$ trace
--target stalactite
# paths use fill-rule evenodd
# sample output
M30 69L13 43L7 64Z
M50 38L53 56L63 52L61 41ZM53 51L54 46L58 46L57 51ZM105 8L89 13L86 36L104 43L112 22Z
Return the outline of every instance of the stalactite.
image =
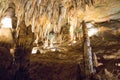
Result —
M62 4L61 8L60 9L60 16L63 18L67 17L66 16L66 9L64 5Z
M26 26L32 25L32 12L31 12L30 15L29 12L31 11L31 8L30 7L33 7L31 6L32 5L32 1L28 1L25 6L25 24L26 24ZM28 15L29 14L29 15Z
M38 0L37 3L38 8L41 3L41 0Z
M91 5L94 5L95 3L95 1L94 0L90 0Z
M35 32L35 29L34 31L35 27L35 17L33 15L32 26L32 32Z
M72 9L68 18L68 23L70 23L69 34L70 32L70 41L72 41L76 38L75 34L75 30L77 26L77 17L75 12L77 11L73 8L73 11Z
M8 2L9 4L9 0L0 0L0 22L3 16L4 17L5 12L7 9L9 5Z
M50 20L52 15L52 11L51 8L52 10L51 4L48 4L47 9L47 15Z
M16 33L16 36L14 37L18 38L19 34L20 28L18 27L20 23L19 18L17 21Z
M39 23L35 22L34 22L34 28L35 40L34 42L38 45L39 41L39 37L40 29L40 25L36 25ZM36 16L35 18L35 21L37 20Z
M58 20L57 33L60 33L62 25L64 24L64 22L66 15L66 9L64 5L62 4L60 8L60 15Z
M40 41L44 42L44 35L43 34L44 32L40 24L39 26L40 30L39 33L39 37Z
M94 67L98 67L98 61L97 57L95 53L93 53L93 65Z

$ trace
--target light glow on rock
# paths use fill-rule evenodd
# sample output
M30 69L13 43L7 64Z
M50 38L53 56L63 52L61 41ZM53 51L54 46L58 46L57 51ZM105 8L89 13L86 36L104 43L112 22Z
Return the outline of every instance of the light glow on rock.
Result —
M1 21L2 25L0 26L3 28L12 28L12 19L9 17L4 17Z
M39 47L33 47L32 52L32 54L37 54L39 50Z
M91 28L90 30L89 28L88 34L90 37L94 35L98 32L98 29L96 28Z
M99 30L96 28L95 28L93 24L89 23L86 24L86 25L88 29L88 36L90 37L98 33Z

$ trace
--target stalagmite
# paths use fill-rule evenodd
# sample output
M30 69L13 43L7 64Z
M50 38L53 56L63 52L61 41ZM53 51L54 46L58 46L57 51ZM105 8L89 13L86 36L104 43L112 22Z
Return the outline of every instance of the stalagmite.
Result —
M35 25L35 29L34 33L35 35L35 39L34 44L35 42L38 46L39 40L39 35L40 29L39 25Z
M95 53L93 53L93 65L94 67L98 67L98 62L97 57Z
M82 22L83 34L84 44L83 42L84 46L84 55L83 53L84 59L84 64L85 70L86 80L88 80L89 77L90 79L91 74L94 72L93 67L93 63L92 59L93 61L92 57L92 53L90 44L90 40L88 34L88 30L86 25L84 21Z
M17 23L16 32L16 36L14 37L18 38L19 34L20 28L18 27L20 23L18 18Z
M48 46L49 40L49 33L52 31L53 27L51 27L51 23L49 19L45 17L42 18L44 18L43 27L43 32L44 44L44 48L48 47L49 45Z

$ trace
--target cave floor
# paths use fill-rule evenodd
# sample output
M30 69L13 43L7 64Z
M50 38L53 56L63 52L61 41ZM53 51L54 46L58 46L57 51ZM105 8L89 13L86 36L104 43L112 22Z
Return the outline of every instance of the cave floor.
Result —
M58 52L59 51L54 52L48 51L47 53L43 54L32 54L30 57L30 66L29 70L30 74L30 79L33 80L83 80L84 78L84 71L83 58L82 54L83 54L82 48L80 43L76 43L76 44L65 47L67 46L65 46L61 48L65 48L66 51ZM96 54L97 55L98 65L96 68L96 74L93 76L95 77L89 80L108 80L113 79L111 80L116 80L120 79L120 45L119 41L103 41L103 42L90 45L92 46L92 52Z
M61 50L59 51L55 51L44 50L47 52L43 53L35 54L30 54L30 52L24 49L23 46L20 46L20 49L16 49L16 54L15 56L16 60L13 64L12 60L12 56L6 51L8 50L4 48L0 48L0 55L5 55L0 57L1 62L0 71L1 74L0 75L1 80L84 80L85 76L84 73L83 56L83 50L82 46L81 41L77 41L77 43L73 44L63 44L58 47ZM112 41L96 39L91 40L92 53L95 53L98 61L97 66L95 66L96 73L92 76L90 80L120 80L120 45L119 40L112 40ZM5 75L6 75L6 77L2 76ZM9 57L4 57L7 56ZM12 61L12 65L11 63Z

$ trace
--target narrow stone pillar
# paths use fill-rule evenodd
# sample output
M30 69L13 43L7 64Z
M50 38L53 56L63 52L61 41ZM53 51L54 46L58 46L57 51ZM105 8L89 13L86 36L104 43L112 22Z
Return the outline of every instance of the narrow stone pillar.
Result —
M84 48L84 52L83 56L84 60L84 67L85 71L84 69L86 78L87 80L91 75L93 72L93 67L92 54L90 43L90 40L88 34L88 30L86 25L84 21L82 23L83 35L84 43L83 44Z

